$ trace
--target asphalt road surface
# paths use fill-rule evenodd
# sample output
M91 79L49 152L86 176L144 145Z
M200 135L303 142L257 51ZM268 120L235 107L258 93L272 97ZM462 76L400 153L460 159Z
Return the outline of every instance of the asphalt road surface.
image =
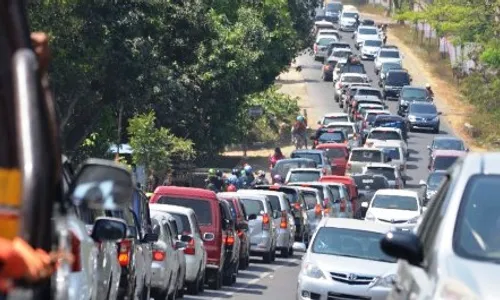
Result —
M248 269L239 273L237 283L230 287L224 287L219 291L208 290L197 296L186 295L184 299L226 299L251 300L276 299L296 299L297 278L300 268L300 262L301 254L295 254L293 258L286 259L278 258L274 264L263 264L261 258L255 258ZM308 53L297 58L296 63L302 67L302 73L306 84L310 102L308 106L308 114L320 117L329 112L342 112L333 98L334 90L333 82L324 82L321 78L321 70L322 64L314 61L314 57ZM428 158L427 146L437 134L423 131L409 133L408 146L410 150L410 156L407 166L407 188L419 190L418 182L422 179L426 179L428 172L427 168ZM373 86L378 87L378 77L374 74L373 61L364 61L365 68L373 82ZM354 53L358 53L351 38L352 33L342 33L342 40L350 42ZM425 79L418 74L412 74L414 85L425 85ZM440 135L449 134L451 130L444 120L441 120ZM387 101L389 108L394 114L397 110L397 101ZM318 120L310 120L311 125ZM405 62L403 58L403 66Z

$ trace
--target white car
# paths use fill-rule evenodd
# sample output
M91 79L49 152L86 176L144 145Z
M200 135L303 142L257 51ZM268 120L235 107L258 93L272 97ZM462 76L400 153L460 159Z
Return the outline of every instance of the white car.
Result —
M328 52L328 47L330 43L337 42L338 40L338 36L332 35L322 35L317 38L317 39L314 45L314 54L315 60L323 60L328 57L327 56Z
M339 40L341 39L340 34L336 29L325 28L323 29L319 29L317 34L316 37L317 39L320 36L328 35L332 35L337 36L338 41Z
M378 31L376 27L372 26L359 26L357 30L354 34L355 38L355 45L358 50L365 40L375 40L380 39Z
M408 231L413 229L424 210L423 206L419 198L418 192L410 190L400 189L380 189L375 193L370 202L364 202L360 205L367 209L365 221L392 225L394 229Z
M368 174L369 175L380 175L386 177L389 184L389 188L396 189L404 189L405 183L403 177L399 169L399 167L390 163L372 163L365 166L362 173L364 175Z
M369 145L374 143L377 141L395 141L403 148L406 159L409 155L408 147L406 141L404 140L402 132L399 128L383 127L375 127L370 130L366 138L365 144Z
M360 47L361 57L363 59L375 59L377 54L380 50L383 43L382 40L378 39L366 39L361 43Z
M331 59L341 63L346 63L349 56L353 54L352 53L351 49L343 48L334 48L329 58L327 59Z
M153 215L159 213L169 213L177 222L180 228L179 229L180 237L181 241L186 241L186 245L184 251L184 256L186 268L185 280L188 294L196 295L204 290L205 278L205 271L207 259L207 252L205 248L197 219L194 211L190 208L173 205L161 204L150 204L150 209Z
M322 169L312 168L293 168L289 170L285 180L285 183L294 182L311 182L318 181L321 176L323 176L323 174Z
M368 82L368 78L366 74L354 73L342 73L340 76L339 80L335 82L335 94L334 96L336 101L339 100L342 93L342 89L352 83L366 83Z
M359 13L356 11L346 11L344 10L341 15L339 23L340 23L340 31L355 31L356 27L356 18L359 17Z
M375 72L379 72L383 63L396 63L402 65L402 62L403 56L398 49L393 49L381 48L377 54L375 59L374 62Z
M351 139L355 138L358 134L356 124L353 122L343 122L337 121L339 122L332 122L326 125L326 127L331 128L338 128L346 130L348 134L348 138Z
M322 119L318 121L318 125L324 126L330 124L330 123L341 122L351 122L350 116L346 113L340 112L341 113L337 112L333 113L328 113L324 115Z
M303 300L318 299L358 299L385 300L396 278L397 265L396 260L382 252L380 241L390 229L389 224L370 224L361 220L338 218L324 218L319 224L317 229L303 258L297 284L297 299ZM300 246L305 249L305 244Z
M389 141L374 140L372 146L383 150L391 159L391 164L398 167L403 176L407 176L407 157L404 149L401 145L401 141L397 141L387 140Z

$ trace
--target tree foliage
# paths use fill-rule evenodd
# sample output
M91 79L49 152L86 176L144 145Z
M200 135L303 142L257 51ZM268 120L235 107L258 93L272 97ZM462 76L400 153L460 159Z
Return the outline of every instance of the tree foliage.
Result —
M288 67L289 63L308 41L313 23L314 8L318 6L318 0L297 1L293 0L236 0L100 1L85 0L47 1L30 1L29 10L33 30L44 30L50 34L53 60L50 74L55 93L65 149L82 154L82 145L93 132L93 145L86 144L84 153L92 153L117 140L118 111L122 108L124 123L136 115L155 110L158 125L169 129L173 135L192 140L197 151L214 153L235 139L234 119L244 105L248 95L264 91L272 85L275 77ZM122 142L127 142L127 136L123 133Z

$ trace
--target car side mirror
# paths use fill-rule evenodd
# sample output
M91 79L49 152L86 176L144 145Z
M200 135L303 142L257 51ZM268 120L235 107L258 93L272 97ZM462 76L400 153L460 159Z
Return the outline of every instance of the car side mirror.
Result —
M366 208L368 208L369 204L368 206L368 202L362 202L361 205L361 207Z
M238 229L241 230L248 230L249 228L247 223L239 223L238 225Z
M399 232L393 231L386 234L380 243L382 250L388 255L397 258L405 260L412 265L419 267L423 260L423 252L422 245L418 237L414 233L410 232Z
M187 243L189 243L194 239L191 236L187 235L181 235L180 237L180 241Z
M175 250L183 251L187 246L188 245L184 242L180 241L176 241L174 246Z
M118 218L106 217L100 217L95 220L92 231L91 236L92 239L97 242L108 241L116 241L121 239L126 238L127 232L127 225L124 220Z
M257 215L255 214L250 214L249 216L248 214L247 220L253 220L257 219Z
M143 239L142 238L142 243L152 243L157 242L159 237L158 234L152 233L146 233Z
M134 186L132 174L124 165L112 161L100 159L89 159L83 163L77 172L71 185L69 191L69 200L77 206L84 202L86 206L93 209L116 210L126 206L132 197Z
M424 180L420 180L419 183L420 186L426 186L427 184Z

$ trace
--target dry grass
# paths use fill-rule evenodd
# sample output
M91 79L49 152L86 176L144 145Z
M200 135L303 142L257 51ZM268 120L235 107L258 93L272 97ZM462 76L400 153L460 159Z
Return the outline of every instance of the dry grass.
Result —
M387 12L387 9L384 7L380 5L372 4L366 4L364 5L358 6L358 8L359 12L369 14L377 15L382 16L386 16Z

